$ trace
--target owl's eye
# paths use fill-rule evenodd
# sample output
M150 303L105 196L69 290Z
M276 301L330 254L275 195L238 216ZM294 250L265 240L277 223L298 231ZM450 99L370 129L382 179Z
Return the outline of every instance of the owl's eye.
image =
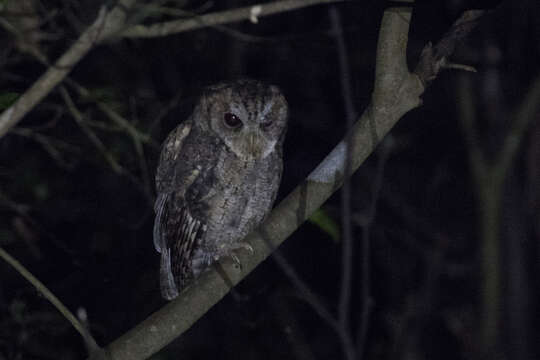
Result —
M239 128L241 125L242 127L242 122L239 117L234 114L230 113L225 113L224 116L224 122L228 127L235 128Z

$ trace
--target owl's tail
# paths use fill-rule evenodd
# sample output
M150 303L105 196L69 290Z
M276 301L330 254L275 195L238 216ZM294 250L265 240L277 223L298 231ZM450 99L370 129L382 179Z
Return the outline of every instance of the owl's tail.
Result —
M171 259L170 248L166 247L161 249L160 275L160 287L162 296L167 300L171 300L175 298L179 295L178 289L175 283L171 267Z
M155 205L156 216L153 231L153 239L155 250L161 253L160 268L160 287L162 296L167 300L171 300L178 296L179 292L174 280L171 265L171 250L167 244L162 228L167 216L166 204L169 197L169 193L162 193L158 195Z
M162 233L162 228L165 216L164 212L166 211L165 206L168 199L169 195L168 193L159 193L154 206L156 214L153 230L153 240L154 246L157 252L162 253L162 249L166 247L166 243Z

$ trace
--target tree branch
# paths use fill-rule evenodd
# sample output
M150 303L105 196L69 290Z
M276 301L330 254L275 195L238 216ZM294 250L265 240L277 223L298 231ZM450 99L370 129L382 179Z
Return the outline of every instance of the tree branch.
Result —
M54 294L39 280L18 261L9 254L2 248L0 246L0 258L2 258L16 270L21 275L37 289L72 325L82 336L90 354L91 355L99 351L99 348L96 342L88 330Z
M143 25L135 25L122 32L120 36L131 38L145 38L160 37L210 26L213 26L249 20L256 24L258 18L299 9L319 4L341 2L345 0L282 0L269 3L256 5L218 12L211 13L190 18L164 22L147 26Z
M95 21L61 57L24 93L18 98L16 102L0 114L0 139L42 100L54 87L61 83L78 62L95 46L112 37L151 37L162 36L204 27L234 22L249 19L253 22L257 22L259 17L285 12L318 4L338 2L345 0L282 0L267 4L261 4L227 11L212 13L192 18L166 22L149 26L135 25L124 30L126 23L127 13L135 4L137 0L119 0L118 5L109 11L104 7L102 7ZM34 51L33 55L44 60L42 56Z
M0 114L0 138L7 133L9 129L15 125L47 95L54 87L60 83L80 60L94 47L99 43L113 34L121 30L125 23L126 16L126 12L135 2L135 0L120 0L118 5L108 12L104 6L100 9L99 14L94 22L62 56L24 93L20 96L16 102Z
M443 68L459 68L468 71L474 71L474 69L464 65L452 64L447 60L453 53L457 43L464 39L476 26L485 12L484 10L470 10L465 12L461 16L445 34L441 40L434 46L429 42L422 51L420 59L414 72L418 75L424 84L428 85L438 74Z
M526 131L530 126L533 121L538 119L538 115L540 107L540 75L537 75L523 99L523 100L517 107L515 114L516 114L509 132L504 139L503 146L495 163L500 163L500 172L506 174L510 168L510 167L521 144Z
M492 156L493 160L487 158L482 150L476 129L477 118L475 114L474 94L468 76L461 76L458 81L461 100L458 108L468 149L470 166L473 180L476 190L479 221L479 234L481 241L480 251L481 255L482 282L481 301L482 306L481 325L482 349L486 352L494 351L501 333L501 264L502 258L500 246L501 239L500 230L500 224L503 208L504 183L514 161L526 131L540 110L540 76L536 77L523 99L514 112L514 116L510 129L504 137L501 148Z
M352 289L353 257L353 235L354 237L351 219L352 195L352 191L350 179L351 172L350 161L350 157L353 144L348 136L344 140L346 146L344 176L344 181L341 191L341 213L342 235L341 239L342 247L341 263L342 268L338 312L338 320L343 332L349 333L350 329L350 301ZM349 135L355 119L357 117L353 102L350 70L340 14L334 5L329 10L329 14L332 31L335 38L338 56L340 73L340 79L346 117L346 130ZM352 359L357 358L352 345L349 349L345 349L346 359Z

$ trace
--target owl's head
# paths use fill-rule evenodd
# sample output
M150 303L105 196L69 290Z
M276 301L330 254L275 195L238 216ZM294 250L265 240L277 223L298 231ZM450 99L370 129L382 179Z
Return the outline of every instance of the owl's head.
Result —
M222 140L226 147L240 158L254 160L266 157L277 148L281 148L286 130L288 112L286 100L277 87L252 80L245 79L227 83L223 83L206 88L196 109L195 124L205 130L213 133Z

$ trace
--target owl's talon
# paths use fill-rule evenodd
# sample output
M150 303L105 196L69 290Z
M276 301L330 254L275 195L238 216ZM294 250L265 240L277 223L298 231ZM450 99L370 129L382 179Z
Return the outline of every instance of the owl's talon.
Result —
M242 269L242 265L239 259L235 254L231 254L230 256L236 266L237 266L241 269Z
M241 269L243 268L241 262L238 257L234 252L234 251L238 250L243 249L247 251L251 254L255 252L250 244L243 242L241 242L233 245L229 250L230 250L228 254L236 265Z
M226 255L228 255L239 268L242 269L243 268L241 262L238 257L238 256L233 252L238 250L243 249L247 251L251 254L255 253L254 252L254 251L250 244L249 244L245 242L241 242L234 244L230 247L229 247L227 252Z
M251 245L247 243L240 243L240 248L241 248L247 251L251 254L255 253L254 252L254 251Z
M238 243L237 243L232 246L231 245L231 250L238 250L243 249L247 251L251 254L255 253L252 247L249 243L245 242L240 242Z

